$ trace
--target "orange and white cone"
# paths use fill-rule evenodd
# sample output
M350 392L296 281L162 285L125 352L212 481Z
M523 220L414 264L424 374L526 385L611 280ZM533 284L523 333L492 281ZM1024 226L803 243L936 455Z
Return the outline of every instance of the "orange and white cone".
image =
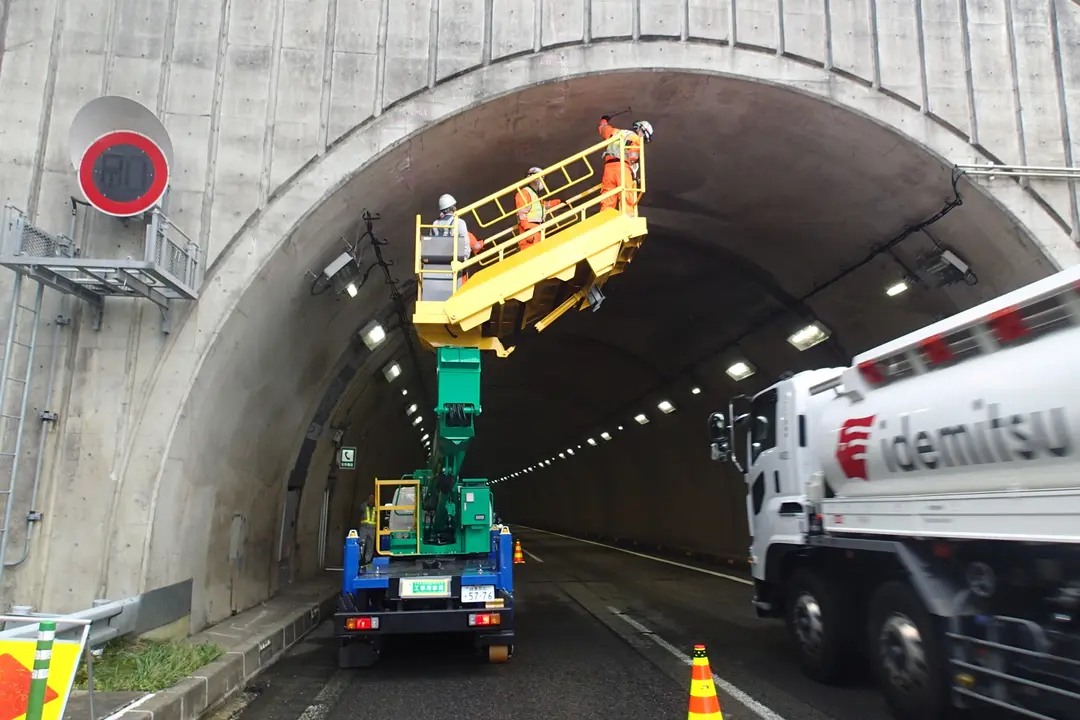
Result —
M688 720L699 720L707 718L711 720L722 720L723 717L714 684L711 670L704 645L699 644L694 646L689 704Z
M514 553L513 558L513 564L521 564L525 563L525 561L520 543L520 541L515 541Z

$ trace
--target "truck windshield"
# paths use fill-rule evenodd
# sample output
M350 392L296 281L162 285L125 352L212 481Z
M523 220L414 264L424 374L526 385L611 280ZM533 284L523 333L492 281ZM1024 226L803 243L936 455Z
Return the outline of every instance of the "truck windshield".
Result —
M750 463L753 464L762 453L776 446L776 413L778 396L777 390L773 388L757 396L752 403L750 414Z

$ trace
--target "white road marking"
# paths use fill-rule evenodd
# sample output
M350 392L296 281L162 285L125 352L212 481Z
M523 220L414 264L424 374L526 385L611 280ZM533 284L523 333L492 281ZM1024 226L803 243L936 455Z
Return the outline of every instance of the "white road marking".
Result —
M540 558L534 554L528 551L523 549L523 553L536 562L543 563L544 561Z
M752 586L753 582L747 579L682 563L667 559L645 554L606 544L553 532L522 525L517 526L530 530L593 545L647 559L718 577L739 583Z
M759 702L738 688L713 673L712 676L715 686L721 689L763 720L785 720L782 716ZM688 666L693 666L693 659L668 642L644 625L613 607L608 606L607 610L640 632L659 646L667 651Z
M327 682L314 699L313 703L307 707L297 720L324 720L335 705L349 684L352 674L339 669Z
M148 701L156 695L156 693L150 693L141 697L103 719L104 720L116 720L130 711L136 710L139 706ZM149 714L152 716L154 714L147 711L138 710L137 712Z

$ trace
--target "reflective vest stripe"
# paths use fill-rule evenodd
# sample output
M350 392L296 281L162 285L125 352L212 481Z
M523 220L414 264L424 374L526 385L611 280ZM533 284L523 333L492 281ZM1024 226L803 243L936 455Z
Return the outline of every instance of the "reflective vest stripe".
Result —
M529 203L518 211L519 220L538 224L543 222L544 208L538 197L530 187L526 187L520 188L518 192L522 194Z
M629 144L630 140L634 134L630 131L623 129L617 131L612 135L609 143L604 150L603 156L616 158L625 157L626 160L631 161L637 160L637 153ZM623 143L628 145L624 156L620 156L620 147Z
M369 524L373 525L376 524L376 512L374 508L369 506L365 510L363 524Z

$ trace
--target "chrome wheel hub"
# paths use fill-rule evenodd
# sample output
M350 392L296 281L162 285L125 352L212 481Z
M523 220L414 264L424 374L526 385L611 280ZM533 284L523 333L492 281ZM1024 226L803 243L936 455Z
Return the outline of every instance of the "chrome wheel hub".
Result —
M890 684L897 689L906 693L917 693L927 686L928 672L921 636L915 624L907 616L897 613L890 616L883 625L879 636L878 651L880 661Z
M793 627L799 643L805 653L816 658L821 653L824 627L820 605L816 599L808 592L802 592L795 601Z

